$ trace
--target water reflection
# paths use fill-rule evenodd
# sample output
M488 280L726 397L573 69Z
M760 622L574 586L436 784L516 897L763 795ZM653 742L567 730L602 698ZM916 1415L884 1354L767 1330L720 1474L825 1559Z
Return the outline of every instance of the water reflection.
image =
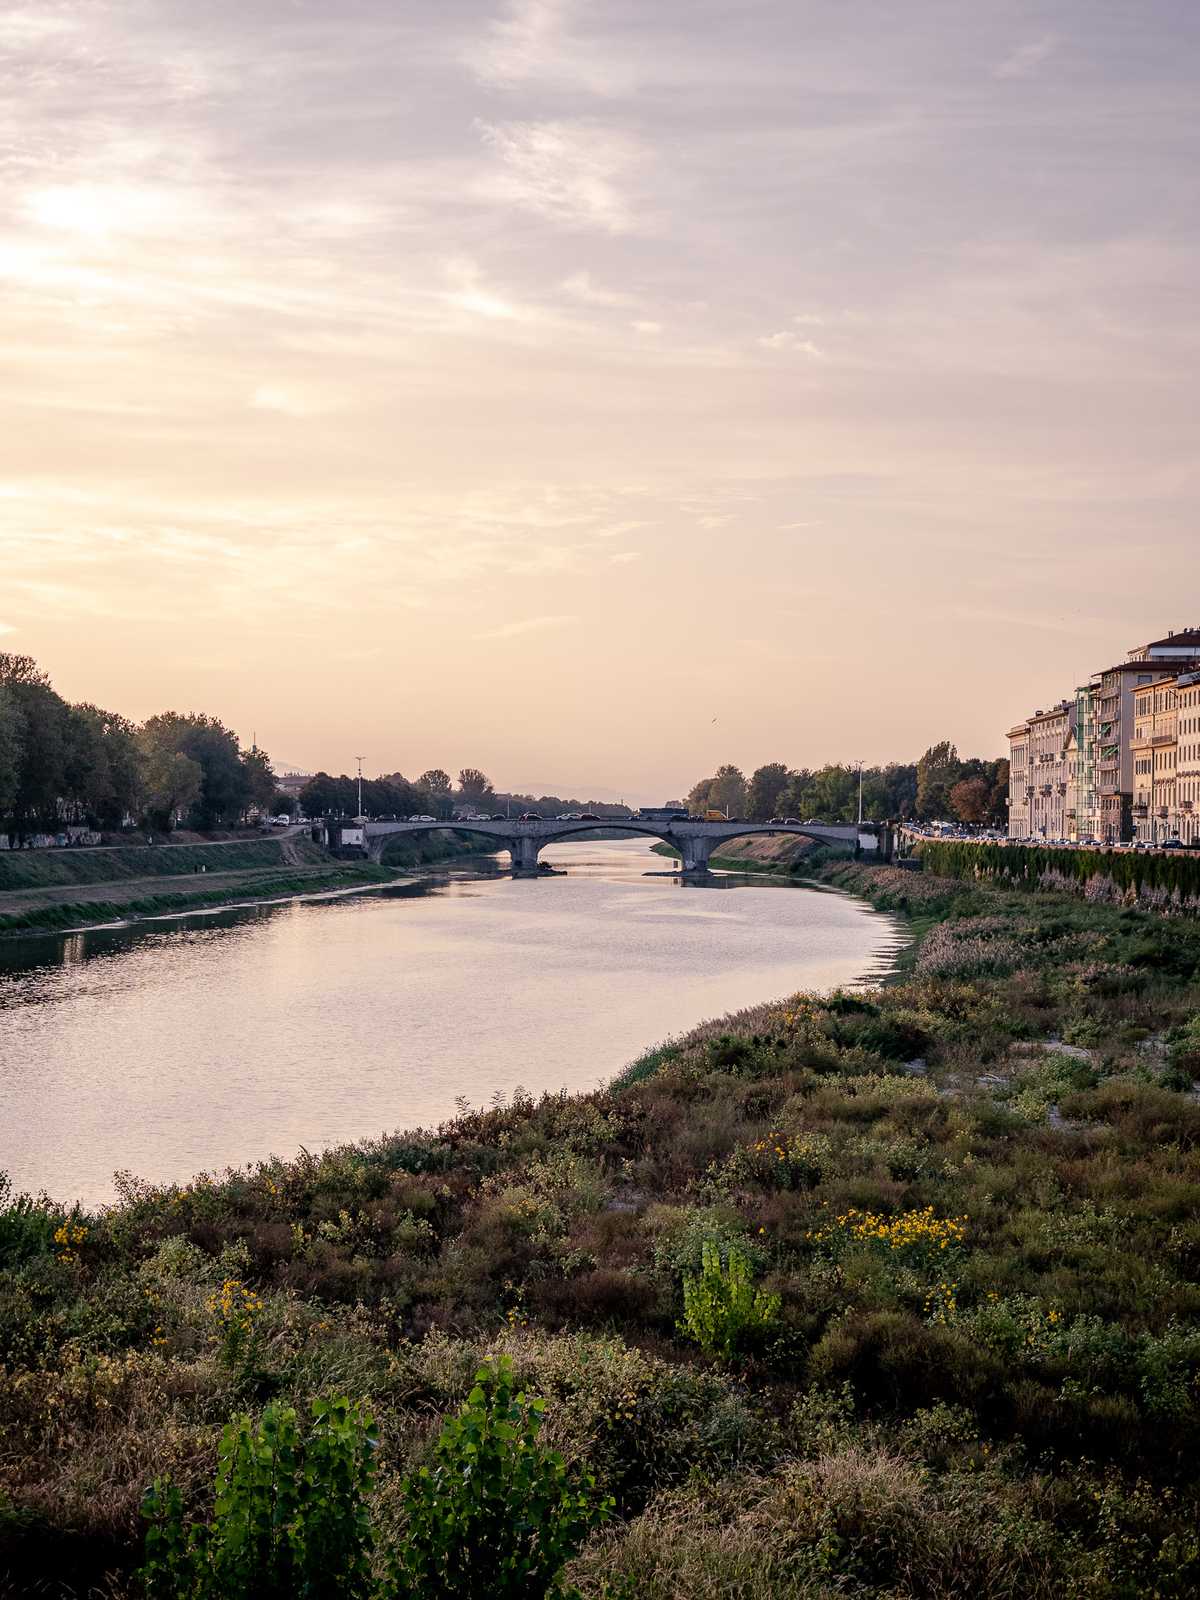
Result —
M592 1087L646 1047L715 1014L792 992L853 981L883 964L901 938L895 922L843 896L769 878L713 873L682 895L665 892L680 883L639 840L550 846L545 855L561 873L518 881L497 867L440 869L373 893L325 897L30 940L0 941L0 1163L19 1185L98 1203L110 1197L112 1169L126 1167L154 1181L183 1181L197 1171L442 1120L460 1094L481 1105L497 1090Z

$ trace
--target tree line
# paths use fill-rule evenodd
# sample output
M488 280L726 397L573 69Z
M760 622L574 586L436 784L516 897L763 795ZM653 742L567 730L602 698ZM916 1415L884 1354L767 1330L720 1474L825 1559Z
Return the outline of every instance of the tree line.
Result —
M427 815L447 821L464 812L483 814L501 813L514 815L535 810L548 817L571 811L589 811L602 818L629 817L631 809L625 805L549 795L538 796L496 790L487 775L477 768L467 767L459 771L457 785L444 769L429 769L411 782L398 772L361 782L361 813L369 818ZM356 777L318 772L300 792L299 805L305 815L315 817L359 815L359 781Z
M236 734L213 715L167 711L139 723L89 703L68 703L30 655L0 653L0 832L19 844L34 836L76 825L109 832L133 825L166 832L180 824L201 831L237 825L258 814L301 811L310 817L351 816L359 813L358 778L319 772L296 799L279 791L269 756L255 744L242 749ZM447 771L431 768L412 781L397 772L362 781L361 809L368 817L425 814L449 821L457 811L592 811L601 816L628 816L628 807L570 798L497 792L488 776L476 767L463 767L456 784Z
M960 757L954 743L942 741L929 747L916 763L894 763L862 769L863 818L881 822L889 819L952 820L979 825L1004 826L1009 778L1008 761ZM816 769L793 769L780 761L759 766L748 778L734 765L722 765L713 777L702 779L689 792L686 805L693 814L712 810L759 823L786 816L803 821L813 818L828 822L852 822L858 817L859 771L855 766L832 764Z
M113 830L134 823L168 831L181 818L198 830L238 823L253 809L268 810L276 799L276 780L267 754L254 746L242 750L236 735L213 716L166 711L140 724L89 703L71 704L58 694L31 656L0 653L0 830L19 843L38 833L53 833L70 824Z

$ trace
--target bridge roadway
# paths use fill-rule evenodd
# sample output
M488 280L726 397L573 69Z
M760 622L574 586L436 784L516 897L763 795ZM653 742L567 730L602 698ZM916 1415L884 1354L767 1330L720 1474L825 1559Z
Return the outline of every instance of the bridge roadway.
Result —
M440 829L488 838L509 851L514 871L523 874L537 872L539 852L543 845L581 835L593 835L601 829L661 840L679 848L684 873L705 872L714 847L734 839L757 835L795 835L837 846L858 848L860 843L879 852L880 859L891 859L892 835L889 827L876 825L778 824L694 820L681 818L659 821L636 818L578 822L554 818L523 822L518 820L455 822L368 822L363 826L368 857L379 862L388 839L395 836L427 833Z

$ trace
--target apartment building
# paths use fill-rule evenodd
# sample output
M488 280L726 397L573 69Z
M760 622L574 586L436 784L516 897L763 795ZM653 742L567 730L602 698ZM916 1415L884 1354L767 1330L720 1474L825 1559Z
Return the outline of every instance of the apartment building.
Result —
M1098 673L1076 689L1073 699L1039 712L1008 730L1011 770L1009 836L1013 838L1099 840L1111 844L1144 837L1200 837L1200 696L1190 682L1187 711L1175 702L1169 712L1150 695L1141 694L1143 736L1150 742L1134 751L1136 732L1135 693L1200 667L1200 631L1199 627L1174 632L1128 651L1126 659ZM1167 732L1171 715L1194 726L1196 733L1178 734L1188 747L1171 745ZM1189 819L1190 835L1173 827L1170 836L1162 828L1176 816ZM1173 812L1169 808L1190 798L1192 810ZM1161 810L1166 795L1167 818L1152 814Z
M1075 697L1075 752L1072 789L1068 795L1068 837L1076 840L1100 838L1100 810L1096 768L1095 690L1098 686L1098 678L1077 686Z
M1131 741L1133 776L1132 817L1136 839L1151 845L1176 836L1176 781L1178 761L1177 712L1177 678L1170 677L1136 687L1133 692L1133 731Z
M1009 729L1007 736L1010 750L1010 765L1008 811L1008 836L1013 839L1029 838L1029 722L1022 722Z
M1176 832L1184 844L1200 844L1200 670L1182 674L1176 680L1176 697L1178 760L1175 788Z
M1073 777L1075 702L1063 700L1049 710L1036 712L1028 721L1028 755L1029 835L1036 839L1063 839L1067 837L1068 792Z
M1132 744L1134 724L1134 690L1173 675L1168 667L1158 665L1147 657L1138 656L1104 670L1100 675L1094 701L1096 786L1098 793L1098 825L1094 836L1106 844L1129 841L1133 836L1133 805L1134 777Z

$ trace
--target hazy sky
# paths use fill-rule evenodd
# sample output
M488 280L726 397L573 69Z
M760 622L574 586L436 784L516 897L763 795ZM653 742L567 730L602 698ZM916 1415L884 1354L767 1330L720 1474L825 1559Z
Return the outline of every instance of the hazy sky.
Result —
M280 759L370 771L481 764L497 781L667 799L721 761L909 758L937 736L998 753L1007 724L1145 638L1200 620L1196 293L1200 275L1200 5L1188 0L33 0L0 8L0 646L35 653L62 692L142 716L163 708L211 710Z

